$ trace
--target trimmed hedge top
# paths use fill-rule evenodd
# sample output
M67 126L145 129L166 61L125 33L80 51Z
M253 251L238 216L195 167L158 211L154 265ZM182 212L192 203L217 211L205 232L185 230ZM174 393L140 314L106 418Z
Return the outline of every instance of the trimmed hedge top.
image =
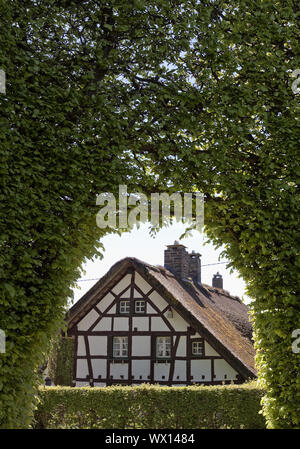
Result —
M35 428L88 428L111 429L128 429L132 428L147 429L203 429L208 428L221 429L232 428L236 429L265 428L265 421L260 411L260 402L264 392L257 385L255 381L241 385L209 386L168 387L145 384L138 386L116 386L100 388L96 387L44 387L40 388L40 402L35 417Z

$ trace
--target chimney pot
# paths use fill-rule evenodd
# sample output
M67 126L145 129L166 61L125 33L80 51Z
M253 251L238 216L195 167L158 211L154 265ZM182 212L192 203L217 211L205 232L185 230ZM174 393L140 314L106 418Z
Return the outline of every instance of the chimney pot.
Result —
M189 261L189 273L190 277L194 280L192 281L197 284L201 284L201 254L197 253L193 250L191 254L189 256L190 260Z
M212 286L216 288L220 288L223 289L223 280L222 275L218 272L215 274L214 275L212 281Z

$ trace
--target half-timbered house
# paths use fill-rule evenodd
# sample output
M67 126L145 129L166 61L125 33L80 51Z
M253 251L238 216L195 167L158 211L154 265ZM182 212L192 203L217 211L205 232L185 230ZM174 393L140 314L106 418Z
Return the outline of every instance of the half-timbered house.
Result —
M115 384L127 384L154 383L164 385L218 384L231 382L240 383L247 379L256 377L251 325L248 318L248 307L237 297L232 297L223 287L221 277L217 272L210 287L201 283L201 262L200 255L193 252L189 254L184 246L176 242L166 248L164 266L153 266L134 258L126 258L117 263L70 309L68 319L68 335L75 338L75 348L73 384L77 386L87 385L104 386Z

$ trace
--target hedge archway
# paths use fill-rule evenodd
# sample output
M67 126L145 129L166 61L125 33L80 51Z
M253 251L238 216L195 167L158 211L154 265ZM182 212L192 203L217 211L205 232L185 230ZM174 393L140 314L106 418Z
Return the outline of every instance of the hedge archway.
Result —
M237 0L234 5L227 1L155 1L136 0L129 5L119 0L56 1L22 0L1 4L0 60L2 69L6 72L6 94L0 93L1 221L0 328L6 332L6 354L0 354L0 421L2 427L26 427L30 425L38 382L36 369L47 349L50 338L60 326L70 288L78 276L78 269L84 258L102 253L99 240L106 232L95 226L96 194L107 191L117 194L119 184L126 184L129 191L153 192L163 190L204 191L206 199L205 219L208 233L216 244L226 243L226 254L248 283L250 293L255 299L253 306L258 365L261 379L267 391L263 409L270 427L299 427L299 354L292 351L292 332L300 327L299 298L298 218L299 214L299 158L297 149L299 96L292 86L291 73L299 66L297 2Z

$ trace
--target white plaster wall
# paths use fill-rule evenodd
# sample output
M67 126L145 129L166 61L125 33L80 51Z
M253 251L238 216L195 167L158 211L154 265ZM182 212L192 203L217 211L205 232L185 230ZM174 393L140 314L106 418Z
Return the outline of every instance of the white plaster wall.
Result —
M101 378L106 378L107 367L106 363L106 359L92 359L91 361L93 374L93 378L96 379L97 379L100 374L103 377Z
M106 385L106 383L100 382L94 382L94 386L97 387L105 387Z
M163 310L168 304L155 290L149 297L153 303L157 306L159 310Z
M77 359L77 363L76 376L78 378L87 378L85 377L89 374L88 370L88 367L87 360L85 359Z
M180 336L178 347L177 346L176 356L181 356L185 357L186 355L186 337L184 336ZM173 343L175 343L175 336L174 339Z
M204 342L205 346L205 355L208 356L219 356L219 352L218 354L206 341Z
M131 287L130 287L122 294L121 298L126 298L126 299L130 298L131 294Z
M116 331L128 331L129 329L129 319L126 317L115 317L114 319L114 323L113 330Z
M154 363L154 379L155 381L159 381L163 380L163 381L168 381L169 377L170 365L170 363ZM162 376L165 376L164 380Z
M85 387L89 386L89 382L77 381L76 382L76 387Z
M156 314L158 313L147 301L146 310L148 314Z
M133 295L135 299L137 299L141 298L142 300L142 296L135 288L133 294Z
M118 295L120 293L128 286L129 287L131 280L131 274L126 274L116 285L112 290L114 293Z
M110 375L114 376L113 377L113 380L118 379L119 379L123 380L128 379L128 363L123 363L125 364L119 363L110 363ZM124 377L124 379L121 379L121 375L125 376Z
M134 379L137 380L142 380L149 381L148 377L150 374L150 360L133 360L132 363L132 375L135 375ZM142 379L140 379L140 376L142 376Z
M151 337L149 336L133 336L132 339L132 355L135 356L150 356L151 346Z
M136 326L138 330L139 331L148 331L149 329L149 318L147 317L133 317L132 324L133 322L133 330Z
M218 360L214 360L214 366L215 376L217 376L213 379L217 381L228 380L235 380L238 373L223 359L216 359ZM225 380L224 375L228 375L226 379Z
M135 283L142 291L142 292L146 294L147 293L150 291L151 287L142 277L139 273L135 272Z
M194 382L201 381L211 381L211 360L191 360L191 374L193 377L192 381ZM204 379L202 379L202 375L206 375Z
M116 312L116 305L114 305L108 310L107 314L112 315L114 315Z
M96 307L103 313L108 307L114 299L114 296L110 293L109 293L105 296L98 302Z
M103 317L97 324L93 329L93 331L110 331L111 329L111 324L112 318L108 317Z
M82 336L78 336L78 342L77 355L82 356L86 355L86 351L84 337Z
M99 314L93 309L80 321L79 322L77 326L78 330L83 331L85 331L89 329L99 316Z
M88 336L89 346L90 350L90 354L91 356L96 355L106 355L107 353L107 337L105 336Z
M176 360L175 362L175 366L173 378L172 380L175 381L186 381L186 361L180 360ZM177 379L177 376L179 376L179 379Z
M161 317L151 317L151 331L170 331L170 329L165 323L162 319Z
M172 308L173 314L173 318L167 318L175 330L176 331L187 331L187 326L188 328L189 324ZM167 313L166 311L165 315L166 317L166 313Z

